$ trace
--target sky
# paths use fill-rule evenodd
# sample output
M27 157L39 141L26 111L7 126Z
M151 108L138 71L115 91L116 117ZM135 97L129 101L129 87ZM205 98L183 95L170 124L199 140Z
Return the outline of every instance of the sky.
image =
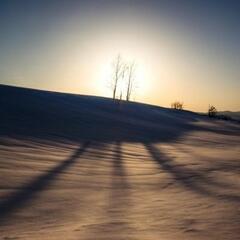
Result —
M88 0L82 1L64 0L38 0L6 1L0 0L0 83L5 84L48 90L111 97L112 93L109 84L112 78L112 62L119 53L127 61L134 61L136 65L135 77L137 84L132 99L136 101L169 107L174 100L183 102L186 109L203 112L207 111L209 104L214 105L219 110L225 110L240 111L240 13L240 0L127 0Z

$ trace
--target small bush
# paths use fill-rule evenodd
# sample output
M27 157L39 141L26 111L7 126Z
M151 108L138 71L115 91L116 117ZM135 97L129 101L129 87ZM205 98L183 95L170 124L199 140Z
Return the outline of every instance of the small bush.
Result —
M216 117L217 113L217 109L213 106L211 106L213 105L209 106L208 112L208 116L211 117Z
M226 115L218 115L218 119L219 119L227 121L232 120L232 118L230 116Z
M183 103L182 103L178 101L175 101L177 102L174 102L171 104L171 108L178 110L183 110Z

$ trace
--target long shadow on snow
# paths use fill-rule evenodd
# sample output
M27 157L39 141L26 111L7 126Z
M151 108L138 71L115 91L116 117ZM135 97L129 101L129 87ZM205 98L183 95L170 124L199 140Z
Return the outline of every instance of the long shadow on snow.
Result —
M115 144L115 148L114 152L112 165L111 190L110 195L108 200L109 202L106 210L107 221L109 221L114 227L113 231L120 231L124 229L130 229L130 226L128 222L123 219L128 219L127 215L130 214L131 204L131 192L127 174L125 165L123 159L122 144L119 140ZM122 218L120 223L119 218Z
M219 193L219 189L225 189L227 185L219 183L209 178L202 172L190 169L180 166L176 165L172 159L168 157L152 144L150 143L144 143L144 145L147 150L152 158L159 166L163 170L171 174L174 179L180 184L188 190L195 192L195 193L209 197L212 197L221 200L231 201L238 202L240 201L240 195L226 194Z
M66 160L60 163L56 166L48 171L46 173L39 176L28 184L18 191L12 194L3 201L0 204L0 220L4 220L13 212L18 209L25 206L31 200L40 192L47 189L52 182L64 171L66 170L77 161L80 156L84 153L89 146L91 142L85 142L82 146L73 153L73 155Z
M102 210L102 219L99 225L94 225L94 228L89 228L89 238L94 234L94 236L102 237L106 237L106 232L112 232L118 235L122 231L127 230L131 231L130 224L124 219L128 219L127 215L130 213L131 207L131 199L130 186L127 175L123 160L122 153L122 145L120 141L116 141L113 147L113 154L111 160L111 180L109 188L109 194L107 200L106 198L105 206Z

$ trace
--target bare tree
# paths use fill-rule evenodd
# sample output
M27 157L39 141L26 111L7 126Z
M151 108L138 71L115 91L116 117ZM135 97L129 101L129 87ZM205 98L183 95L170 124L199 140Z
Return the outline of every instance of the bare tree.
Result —
M127 70L127 87L126 92L127 90L126 95L126 101L129 101L132 93L132 91L135 86L134 82L135 80L135 75L134 77L135 71L135 63L133 62L129 64L128 63Z
M124 95L125 97L126 95L126 101L129 101L132 94L134 88L136 88L135 76L135 64L134 62L130 63L126 63L119 54L114 61L112 66L113 72L113 76L111 80L111 84L110 86L112 90L113 98L114 99L118 98L122 99Z
M111 87L113 91L113 99L116 99L116 95L118 86L120 79L124 77L125 67L121 58L120 53L116 58L114 62L113 63L113 79L111 85Z

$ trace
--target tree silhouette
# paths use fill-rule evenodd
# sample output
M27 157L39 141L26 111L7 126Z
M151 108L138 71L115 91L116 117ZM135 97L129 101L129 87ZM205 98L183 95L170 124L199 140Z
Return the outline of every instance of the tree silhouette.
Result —
M183 103L178 101L176 101L171 104L171 108L178 110L183 110Z
M133 62L127 62L122 58L120 54L115 58L113 62L112 69L112 77L110 85L111 89L112 89L113 99L120 98L121 101L124 96L126 96L126 101L129 101L131 97L134 88L136 88L135 75L135 63Z
M217 109L212 105L209 105L208 114L209 117L216 117L217 113Z
M135 84L135 75L134 77L135 71L135 63L133 62L129 64L128 63L127 70L127 86L126 101L129 101L134 87L136 87Z
M120 55L120 53L116 58L113 63L113 78L111 83L111 87L113 92L113 99L116 99L116 95L118 86L120 81L124 78L124 74L126 70L126 68L124 64Z

